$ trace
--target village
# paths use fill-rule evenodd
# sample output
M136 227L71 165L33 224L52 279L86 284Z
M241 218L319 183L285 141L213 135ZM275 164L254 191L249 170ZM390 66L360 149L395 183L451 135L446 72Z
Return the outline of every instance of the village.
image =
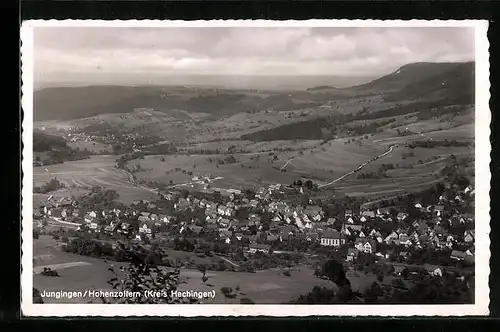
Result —
M234 271L245 270L236 268L241 262L254 255L298 254L313 257L339 257L347 267L355 268L367 260L391 265L393 273L399 275L408 267L422 267L433 276L442 276L446 268L455 271L474 266L474 216L472 207L474 203L474 187L459 188L455 185L448 185L434 202L415 201L404 211L400 205L368 209L362 205L341 208L333 211L322 204L311 199L303 204L292 203L283 198L283 185L276 184L256 191L228 191L212 194L183 190L160 193L157 201L142 201L126 206L118 202L102 188L94 188L87 197L76 199L50 197L34 210L35 229L43 229L48 226L76 229L72 235L84 234L111 244L114 249L118 241L125 241L148 245L155 243L178 250L214 253L224 258ZM428 200L428 195L422 195Z

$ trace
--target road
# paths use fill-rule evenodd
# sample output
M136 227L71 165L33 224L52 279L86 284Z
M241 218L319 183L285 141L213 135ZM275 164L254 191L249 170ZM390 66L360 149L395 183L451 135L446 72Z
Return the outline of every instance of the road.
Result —
M295 157L293 157L289 159L280 169L281 172L294 158Z
M322 185L318 186L318 188L322 188L328 186L329 186L347 177L360 170L364 167L372 162L381 158L387 155L392 152L393 152L395 146L397 145L391 145L389 149L389 150L378 156L377 156L369 161L368 161L347 173L338 178L327 183Z

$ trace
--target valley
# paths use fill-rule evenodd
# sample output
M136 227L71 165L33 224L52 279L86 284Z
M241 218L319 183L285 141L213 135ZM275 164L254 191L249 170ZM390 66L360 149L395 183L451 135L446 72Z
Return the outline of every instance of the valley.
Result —
M35 92L35 108L33 170L33 201L41 234L34 242L34 286L49 291L56 291L61 279L70 290L108 289L110 276L100 255L118 264L125 264L117 258L120 241L139 244L148 250L148 260L157 246L163 250L156 258L165 266L181 268L179 288L201 291L217 290L218 298L203 303L243 303L241 297L263 304L290 303L316 286L331 287L331 282L316 277L315 268L327 257L334 257L347 266L353 289L363 294L376 280L388 287L401 276L394 272L394 264L401 263L399 244L385 241L397 230L403 237L416 236L415 244L407 239L405 250L421 253L422 246L434 254L434 243L420 241L437 219L432 206L444 204L451 209L444 215L468 214L472 208L469 184L473 186L475 148L474 63L414 63L373 81L350 87L318 86L300 90L262 90L174 86L102 86L47 88ZM450 221L450 233L462 240L474 221L456 226ZM330 230L340 234L338 245L326 246L323 240ZM47 265L59 271L60 280L40 274ZM56 202L69 198L79 208L61 208ZM59 185L55 190L39 189L52 180ZM362 258L351 262L349 253L354 247ZM238 290L234 297L222 294L225 287ZM445 265L456 267L446 248ZM432 200L427 210L414 204L425 200ZM369 240L369 252L354 245ZM348 223L360 226L357 231L345 232ZM442 198L447 190L457 195L459 204L452 197ZM378 211L385 206L391 206L396 213ZM437 195L432 189L443 187L443 195ZM468 189L458 187L466 177ZM409 266L424 266L414 259ZM398 219L401 213L409 215L408 219ZM374 264L379 270L363 268ZM427 218L429 225L419 226ZM423 228L419 234L412 227ZM439 245L447 246L441 237ZM105 242L102 248L95 241ZM392 272L384 271L389 264Z

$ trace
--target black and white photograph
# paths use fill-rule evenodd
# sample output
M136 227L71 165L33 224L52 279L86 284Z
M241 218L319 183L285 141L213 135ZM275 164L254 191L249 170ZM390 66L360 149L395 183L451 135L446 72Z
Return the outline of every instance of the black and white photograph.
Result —
M22 314L33 316L98 315L247 316L370 315L487 315L489 302L490 108L487 23L483 21L129 21L42 21L25 21L21 30L23 131Z

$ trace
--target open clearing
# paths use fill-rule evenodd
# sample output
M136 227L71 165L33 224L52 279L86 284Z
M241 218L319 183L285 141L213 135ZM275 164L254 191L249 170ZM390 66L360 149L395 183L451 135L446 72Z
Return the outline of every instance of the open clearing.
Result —
M67 162L59 164L42 167L35 167L33 171L33 186L41 186L54 178L65 184L66 189L59 192L59 195L66 192L70 197L74 193L81 193L84 189L88 189L94 186L101 186L107 189L112 189L117 191L119 195L119 200L125 203L130 203L137 200L152 198L155 194L135 186L128 182L128 176L123 172L119 171L114 168L114 162L118 156L94 156L89 159ZM40 199L44 197L50 195L42 195Z
M178 290L196 290L200 291L215 290L216 298L205 302L226 303L239 303L239 298L247 297L258 303L280 303L289 301L293 298L308 292L316 285L333 286L331 282L318 279L313 274L313 270L302 266L299 270L292 271L290 278L277 271L268 270L254 273L232 272L215 272L211 271L207 272L208 281L204 285L201 279L202 275L198 270L181 269L181 283ZM98 259L61 252L53 238L46 236L41 236L39 240L34 240L34 266L37 273L45 267L52 267L59 273L60 277L51 277L34 274L34 287L42 291L56 291L60 290L73 291L84 291L89 289L112 290L107 282L112 276L108 269L109 265L100 259ZM235 299L226 299L220 292L220 287L230 287L234 289L239 286L241 294ZM91 298L82 299L74 298L72 299L45 299L45 303L87 303ZM114 263L114 267L119 267L122 263ZM99 303L100 299L92 299L94 303ZM58 269L57 265L65 268Z

